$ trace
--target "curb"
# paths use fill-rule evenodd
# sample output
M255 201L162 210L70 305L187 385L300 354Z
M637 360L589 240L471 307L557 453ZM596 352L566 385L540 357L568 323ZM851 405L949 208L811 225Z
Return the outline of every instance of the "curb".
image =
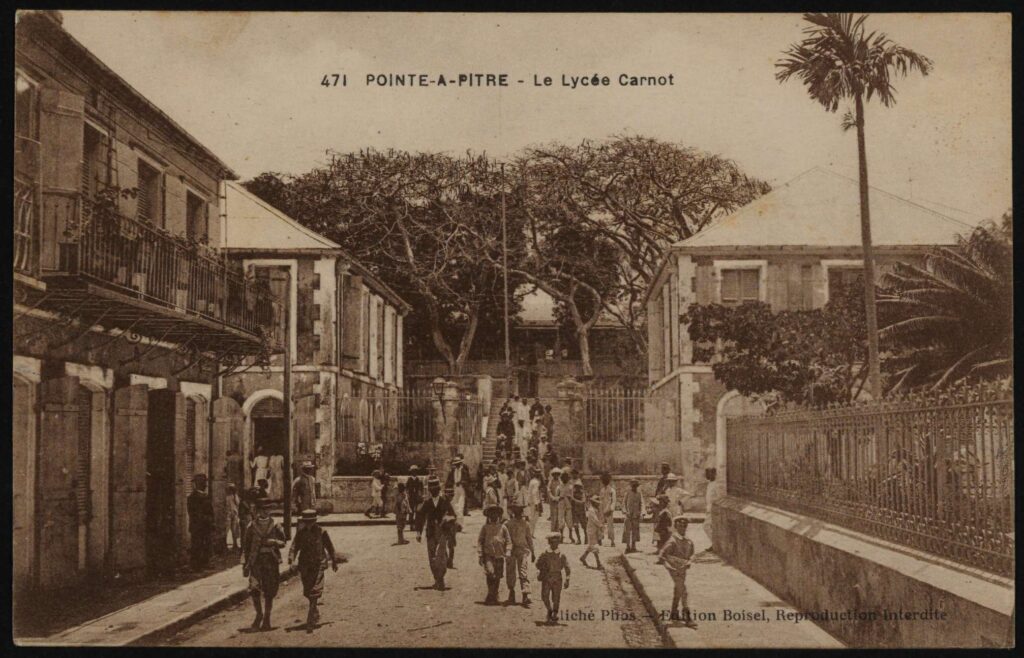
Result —
M247 586L238 589L208 603L204 606L171 620L166 624L156 629L147 632L121 645L122 646L147 646L167 638L196 623L216 613L250 598ZM297 567L290 566L281 572L280 582L283 583L297 574Z
M653 601L647 593L640 581L628 557L624 554L621 555L625 570L633 586L640 598L643 604L662 639L664 648L678 648L661 619L660 613L657 609Z

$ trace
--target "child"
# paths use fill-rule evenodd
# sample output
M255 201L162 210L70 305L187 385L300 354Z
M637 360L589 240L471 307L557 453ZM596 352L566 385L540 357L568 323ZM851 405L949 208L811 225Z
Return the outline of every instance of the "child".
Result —
M239 515L239 510L241 502L234 484L228 483L226 487L226 503L225 503L227 519L227 524L230 534L232 542L232 549L236 551L239 547L239 542L241 538L241 531Z
M383 501L382 496L383 484L380 470L374 470L371 474L371 498L372 496L371 506L366 510L365 515L371 518L375 513L379 518L383 511Z
M485 509L486 523L482 526L478 539L479 563L484 568L488 592L485 601L485 605L496 605L499 587L505 570L504 565L505 557L510 551L511 540L508 529L499 522L501 517L501 508L497 506L490 506Z
M642 495L639 490L639 480L633 478L630 483L630 489L623 498L623 511L625 515L625 521L623 529L622 541L626 546L625 553L636 553L636 543L639 539L639 531L642 512Z
M404 530L407 520L413 513L406 490L406 484L400 481L397 485L397 493L395 503L396 526L399 546L410 543L404 539Z
M561 590L569 587L570 569L567 559L559 550L562 537L560 532L551 532L546 536L550 548L537 558L536 563L538 570L538 579L541 584L541 596L547 610L547 622L556 624L560 603ZM563 586L562 575L564 570L565 577Z
M529 607L530 602L529 598L530 588L529 584L527 558L536 559L533 546L532 532L529 521L523 518L523 505L517 502L511 505L512 518L504 522L510 537L509 551L506 556L506 583L509 591L508 603L515 604L515 584L518 577L522 594L522 603L524 607Z
M270 630L273 601L278 591L280 582L279 568L281 560L280 549L287 545L282 527L271 518L269 512L270 500L264 496L256 500L256 517L248 526L243 537L242 554L241 558L244 576L248 578L248 587L256 613L255 619L252 625L253 630Z
M596 566L599 570L603 568L599 557L599 547L604 529L604 517L600 510L601 500L599 496L595 495L590 498L590 503L586 513L588 544L580 559L584 566L589 566L586 561L586 557L591 553L595 556Z
M654 534L654 542L659 552L670 537L672 525L672 516L668 509L670 499L668 495L663 493L657 496L657 507L655 511Z
M694 550L692 542L685 536L688 524L687 519L682 515L677 515L673 520L673 534L659 551L657 563L665 566L674 583L672 606L670 619L678 621L681 617L687 627L695 628L696 624L692 619L691 612L688 606L688 600L685 582L686 573L690 565ZM680 604L683 610L682 618L679 612Z
M549 509L550 530L553 532L560 531L559 520L559 493L561 469L555 467L550 470L547 486L545 490Z
M568 471L563 470L560 477L560 484L558 489L559 503L559 525L558 529L562 531L569 527L571 539L571 528L573 524L572 511L572 487L570 483L570 475Z
M601 505L600 510L604 518L604 523L607 537L609 538L611 546L615 547L614 536L615 531L614 524L614 510L617 504L617 496L615 488L612 484L612 479L610 473L602 473L600 477L601 486L599 493L601 500Z
M323 595L324 573L329 560L332 570L336 572L338 567L334 546L327 532L316 523L317 514L314 509L302 510L297 531L290 549L288 559L289 565L294 564L298 555L298 569L303 587L303 594L309 601L307 620L307 631L312 631L319 620L319 613L317 609L318 600Z
M587 521L587 501L582 483L573 483L571 504L572 512L572 524L570 528L570 539L576 544L584 544ZM576 538L573 538L573 531L575 531Z

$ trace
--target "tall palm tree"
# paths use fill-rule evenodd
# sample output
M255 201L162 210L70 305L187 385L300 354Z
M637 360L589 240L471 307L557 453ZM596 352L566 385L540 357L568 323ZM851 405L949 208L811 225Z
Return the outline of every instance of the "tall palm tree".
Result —
M783 82L795 76L803 82L811 98L831 112L835 112L844 99L853 99L855 114L845 113L843 128L856 127L858 149L861 228L864 262L865 300L869 378L872 396L880 400L882 393L879 361L878 326L875 298L875 272L871 233L864 121L864 103L875 96L887 107L895 104L895 90L891 81L894 74L903 77L915 69L927 76L932 67L932 61L926 57L892 42L884 33L866 32L864 25L867 16L856 17L848 13L806 13L803 18L811 25L804 29L805 39L791 46L776 64L778 81Z
M879 335L896 356L887 360L887 371L892 366L896 388L929 385L938 388L962 378L986 378L1009 375L1012 370L1013 338L1013 262L1011 222L1007 213L1001 226L982 225L950 247L935 248L927 257L923 266L899 263L882 279L883 289L879 301L884 326Z

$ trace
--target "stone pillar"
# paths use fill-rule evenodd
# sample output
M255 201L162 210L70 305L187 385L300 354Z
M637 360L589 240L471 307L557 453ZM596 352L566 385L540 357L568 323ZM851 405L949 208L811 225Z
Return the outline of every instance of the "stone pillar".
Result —
M586 386L572 377L568 377L556 384L557 398L552 407L552 414L555 419L553 448L561 460L569 456L574 460L573 464L577 467L581 466L584 438L584 403L586 392Z

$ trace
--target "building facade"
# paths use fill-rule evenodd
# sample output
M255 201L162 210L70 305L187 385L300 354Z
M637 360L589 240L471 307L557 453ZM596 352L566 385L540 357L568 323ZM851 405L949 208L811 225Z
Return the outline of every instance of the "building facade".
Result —
M388 408L403 386L403 319L410 306L337 244L308 229L230 180L223 184L223 227L220 244L231 260L258 280L265 280L274 294L287 303L280 325L291 357L290 371L292 464L313 460L321 498L330 498L331 478L356 456L359 447L385 441ZM295 475L283 473L283 456L288 448L289 432L284 423L284 354L273 356L268 368L255 368L224 377L222 394L237 403L241 418L240 432L231 439L233 478L242 486L252 486L256 471L253 460L269 460L271 498L282 498L285 479Z
M196 473L210 477L217 527L223 532L226 443L218 427L218 377L246 359L264 359L277 348L276 319L281 309L269 290L213 247L220 242L218 184L235 176L223 162L64 31L59 12L44 11L19 14L15 48L15 158L12 454L14 587L19 592L85 585L92 579L135 578L172 571L182 562L189 544L186 503Z
M725 418L759 412L760 405L727 389L713 375L710 364L694 362L690 337L680 317L691 304L741 304L752 300L768 303L773 311L821 308L837 286L861 280L864 256L861 248L858 181L817 167L756 200L689 239L672 244L648 293L648 377L652 396L678 398L681 424L678 466L689 490L701 494L705 485L704 468L716 467L720 481L725 481ZM882 276L896 261L921 262L930 248L954 243L957 235L969 232L978 221L953 211L940 212L873 188L870 199L877 277Z

